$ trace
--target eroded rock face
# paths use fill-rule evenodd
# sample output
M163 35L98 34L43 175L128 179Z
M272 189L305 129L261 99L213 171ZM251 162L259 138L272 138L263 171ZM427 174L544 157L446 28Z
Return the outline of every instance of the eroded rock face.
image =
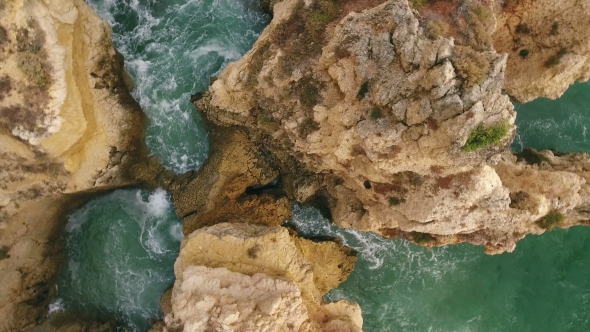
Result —
M494 45L498 52L508 53L508 59L505 89L508 94L519 102L527 102L538 97L544 97L555 99L561 96L571 84L577 81L583 82L590 79L590 22L588 18L590 14L590 5L587 1L567 0L562 1L540 0L522 0L520 1L508 1L499 18L498 28L494 35Z
M345 301L327 304L323 302L322 296L345 280L352 270L356 259L350 250L334 242L314 242L300 238L281 226L287 220L291 218L291 201L286 194L290 186L289 179L282 179L280 166L268 152L256 146L241 129L211 126L211 156L196 174L188 173L176 179L170 187L178 215L184 217L183 230L185 237L182 243L180 255L175 265L176 282L170 296L165 294L161 304L166 316L165 321L153 325L152 331L342 331L360 331L362 326L359 306Z
M147 169L158 171L157 161L148 165L143 139L145 117L138 104L130 95L128 89L132 83L123 68L123 60L112 46L110 27L84 1L63 0L59 1L8 1L0 11L2 20L0 33L0 137L0 222L15 213L23 202L58 193L74 193L98 187L118 186L150 180Z
M343 301L327 304L321 298L327 291L341 283L352 270L356 258L350 255L350 251L331 242L317 243L289 235L288 230L281 227L270 227L259 225L222 223L195 231L183 240L180 255L175 265L176 280L171 299L172 311L164 318L168 328L186 331L242 331L362 331L362 319L358 304ZM328 259L319 258L315 253L322 251Z
M188 235L200 228L223 222L251 223L277 226L291 218L291 203L282 190L282 183L278 183L275 189L250 193L248 189L254 186L262 186L271 182L280 180L280 172L276 164L266 156L250 141L245 133L234 128L218 128L212 125L210 137L212 143L211 154L208 159L196 174L189 173L178 178L171 187L177 214L184 218L183 227L183 234Z
M239 61L229 65L197 104L216 125L241 127L259 144L270 150L293 177L291 197L303 203L322 197L336 225L393 236L403 236L426 245L445 244L463 241L484 245L490 254L514 249L516 241L528 233L544 232L536 221L552 211L568 214L584 205L585 181L576 171L565 172L543 171L516 162L506 150L514 135L515 114L508 97L502 94L507 56L498 54L490 47L470 44L466 39L435 37L423 27L424 21L404 0L393 0L353 7L353 0L335 6L325 1L286 0L274 5L274 19L249 53ZM524 208L512 201L522 191L539 200L538 208ZM485 132L500 132L495 142L472 146ZM540 190L542 186L561 186L560 182L569 184L561 189ZM515 181L525 168L529 181ZM538 187L529 184L536 181L543 184Z
M97 187L136 182L130 174L135 164L143 160L146 154L142 144L144 116L139 106L128 93L121 59L112 46L109 26L83 1L65 0L61 1L9 1L1 12L4 35L0 49L2 92L0 96L0 169L3 175L0 181L0 206L5 214L11 215L23 201L58 193L73 193Z
M60 235L68 213L99 193L120 186L139 183L154 177L147 169L158 170L157 162L148 163L143 143L144 117L138 105L129 94L121 59L112 46L109 27L83 0L21 1L0 1L0 279L3 285L0 291L0 331L22 331L33 326L46 311L53 292L52 282L60 263L63 246Z
M210 268L203 266L190 266L183 272L182 283L178 288L182 291L173 299L174 317L183 324L183 331L199 331L213 328L219 330L232 330L240 329L251 330L274 331L280 330L284 326L291 326L293 330L298 331L306 318L306 311L299 291L294 283L257 273L251 277L240 273L232 272L224 268ZM200 313L192 308L203 308Z

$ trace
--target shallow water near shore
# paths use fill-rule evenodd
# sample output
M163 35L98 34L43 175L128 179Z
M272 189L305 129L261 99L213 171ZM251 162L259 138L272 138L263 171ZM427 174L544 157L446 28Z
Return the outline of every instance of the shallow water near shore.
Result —
M329 300L347 299L361 304L366 331L590 331L590 228L578 227L567 230L557 229L542 236L526 236L514 252L495 256L484 255L483 248L465 244L427 250L403 240L386 240L374 234L335 228L315 210L295 206L293 223L306 236L336 236L359 252L359 259L349 279L325 297ZM162 159L166 167L179 173L199 167L208 155L207 131L189 98L191 93L206 90L210 75L218 74L227 63L240 58L252 45L268 20L254 5L255 1L210 0L168 1L138 0L131 1L89 0L90 4L112 25L114 43L126 60L126 67L137 85L133 93L149 117L146 142L151 152ZM128 327L135 331L148 331L150 320L161 318L159 300L162 293L174 280L172 268L178 252L181 222L175 215L169 197L162 191L123 190L98 198L72 214L68 224L68 259L58 286L59 300L52 306L53 310L71 309L117 317L121 327ZM590 84L575 84L558 102L541 99L517 107L518 136L512 148L519 151L523 146L556 149L563 152L578 151L590 152L590 142L586 142L586 129L590 121Z

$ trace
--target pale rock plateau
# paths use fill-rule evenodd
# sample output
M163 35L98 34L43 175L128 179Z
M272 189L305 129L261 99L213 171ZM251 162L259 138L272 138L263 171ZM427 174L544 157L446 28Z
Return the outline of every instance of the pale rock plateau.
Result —
M518 102L527 102L539 97L555 99L561 96L574 81L584 82L590 80L590 2L582 0L563 0L559 1L547 0L514 0L506 2L505 7L498 19L498 28L493 35L495 50L509 55L506 71L505 91Z
M352 270L356 258L350 254L350 250L331 242L316 243L289 234L288 229L278 226L268 226L239 223L222 223L196 230L183 240L180 255L175 265L176 280L171 296L171 312L165 316L166 329L190 332L199 331L362 331L362 319L359 304L344 301L325 303L322 299L323 295L343 281Z

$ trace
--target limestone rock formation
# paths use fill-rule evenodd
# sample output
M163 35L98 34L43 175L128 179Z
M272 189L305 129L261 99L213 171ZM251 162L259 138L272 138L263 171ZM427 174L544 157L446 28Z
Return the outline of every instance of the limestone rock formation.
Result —
M142 152L143 126L144 116L136 102L130 97L125 83L126 75L122 68L122 60L112 46L110 39L110 27L83 1L65 0L61 1L10 1L1 13L5 37L0 56L3 64L0 72L3 82L2 106L0 110L0 117L3 129L2 138L6 156L2 162L32 163L28 171L26 167L21 175L27 179L8 181L9 187L23 181L40 186L43 182L33 176L49 174L48 180L61 179L60 191L73 192L84 190L95 186L130 181L121 177L121 168L130 168L128 160L140 156ZM15 178L17 172L11 168L11 175ZM46 161L47 167L37 161ZM18 144L17 138L26 145ZM17 191L11 187L8 191Z
M487 42L479 42L470 34L445 37L436 34L419 12L411 9L406 0L395 0L360 3L354 2L285 0L274 5L274 18L249 53L226 68L197 105L216 125L241 127L258 144L271 152L291 179L290 197L301 202L321 201L328 207L334 224L390 236L403 236L425 245L445 244L465 241L486 246L489 253L513 250L516 242L526 234L544 232L541 220L546 215L568 215L585 207L586 181L577 171L557 172L553 170L541 171L516 161L506 149L513 139L515 114L507 96L502 94L507 56L498 54L492 49L490 33L495 29L493 11L483 2L469 2L480 5L464 21L478 22L478 17L489 17L491 24L473 26ZM526 195L537 200L536 208L525 208L514 201ZM527 173L528 181L515 180ZM568 220L571 225L581 220Z
M590 79L590 22L590 3L586 1L568 0L558 1L544 0L507 1L499 18L498 28L493 37L496 51L509 54L506 72L506 82L504 87L507 93L519 102L526 102L538 97L544 97L555 99L561 96L571 84L577 81L583 82Z
M67 213L100 192L116 187L141 182L148 165L143 140L144 114L128 92L129 80L122 67L122 60L111 45L110 28L83 0L16 0L0 2L0 278L3 282L0 298L0 331L21 331L31 326L47 311L47 305L53 291L52 283L61 259L62 245L60 234Z
M250 141L245 133L231 128L219 128L211 125L210 138L212 143L211 154L208 159L196 174L188 173L176 179L170 189L173 195L176 212L179 216L184 218L183 227L183 234L188 235L200 228L223 222L234 222L274 225L280 225L291 217L291 202L285 197L279 182L274 190L248 193L248 188L255 186L260 186L280 180L280 172L274 163L270 160Z
M285 189L289 188L288 179L282 180L280 167L272 156L252 143L244 132L238 129L218 127L211 124L211 156L196 174L188 173L175 179L170 187L178 215L184 217L183 230L185 236L180 255L175 265L177 280L171 294L163 295L161 305L167 319L153 325L151 331L242 331L361 331L362 321L358 305L343 301L328 304L323 303L322 296L345 280L353 268L355 258L351 251L334 242L313 242L290 234L288 229L279 226L291 217L291 202L286 196Z
M342 301L326 304L321 298L328 290L335 287L345 279L352 270L355 258L350 251L331 242L316 243L289 235L288 229L276 226L272 227L258 225L221 223L195 231L183 240L180 255L175 265L176 280L171 297L172 310L165 318L166 325L170 330L200 331L362 331L362 319L358 304ZM317 252L324 252L326 260L313 255Z

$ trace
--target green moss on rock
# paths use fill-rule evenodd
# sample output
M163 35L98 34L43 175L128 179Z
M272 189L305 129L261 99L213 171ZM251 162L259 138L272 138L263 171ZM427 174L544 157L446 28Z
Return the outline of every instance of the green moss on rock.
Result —
M390 206L398 206L406 201L404 200L406 199L395 197L391 197L390 196L389 201Z
M479 125L476 129L472 131L466 143L462 149L467 152L475 150L493 145L499 146L502 140L508 133L510 129L510 125L507 122L503 121L495 125L489 126L482 124Z
M430 234L418 232L411 232L411 236L413 241L418 244L422 244L421 245L429 243L434 239Z
M553 210L550 212L544 217L540 219L536 222L541 228L550 230L554 227L560 224L565 218L563 214L556 210Z

